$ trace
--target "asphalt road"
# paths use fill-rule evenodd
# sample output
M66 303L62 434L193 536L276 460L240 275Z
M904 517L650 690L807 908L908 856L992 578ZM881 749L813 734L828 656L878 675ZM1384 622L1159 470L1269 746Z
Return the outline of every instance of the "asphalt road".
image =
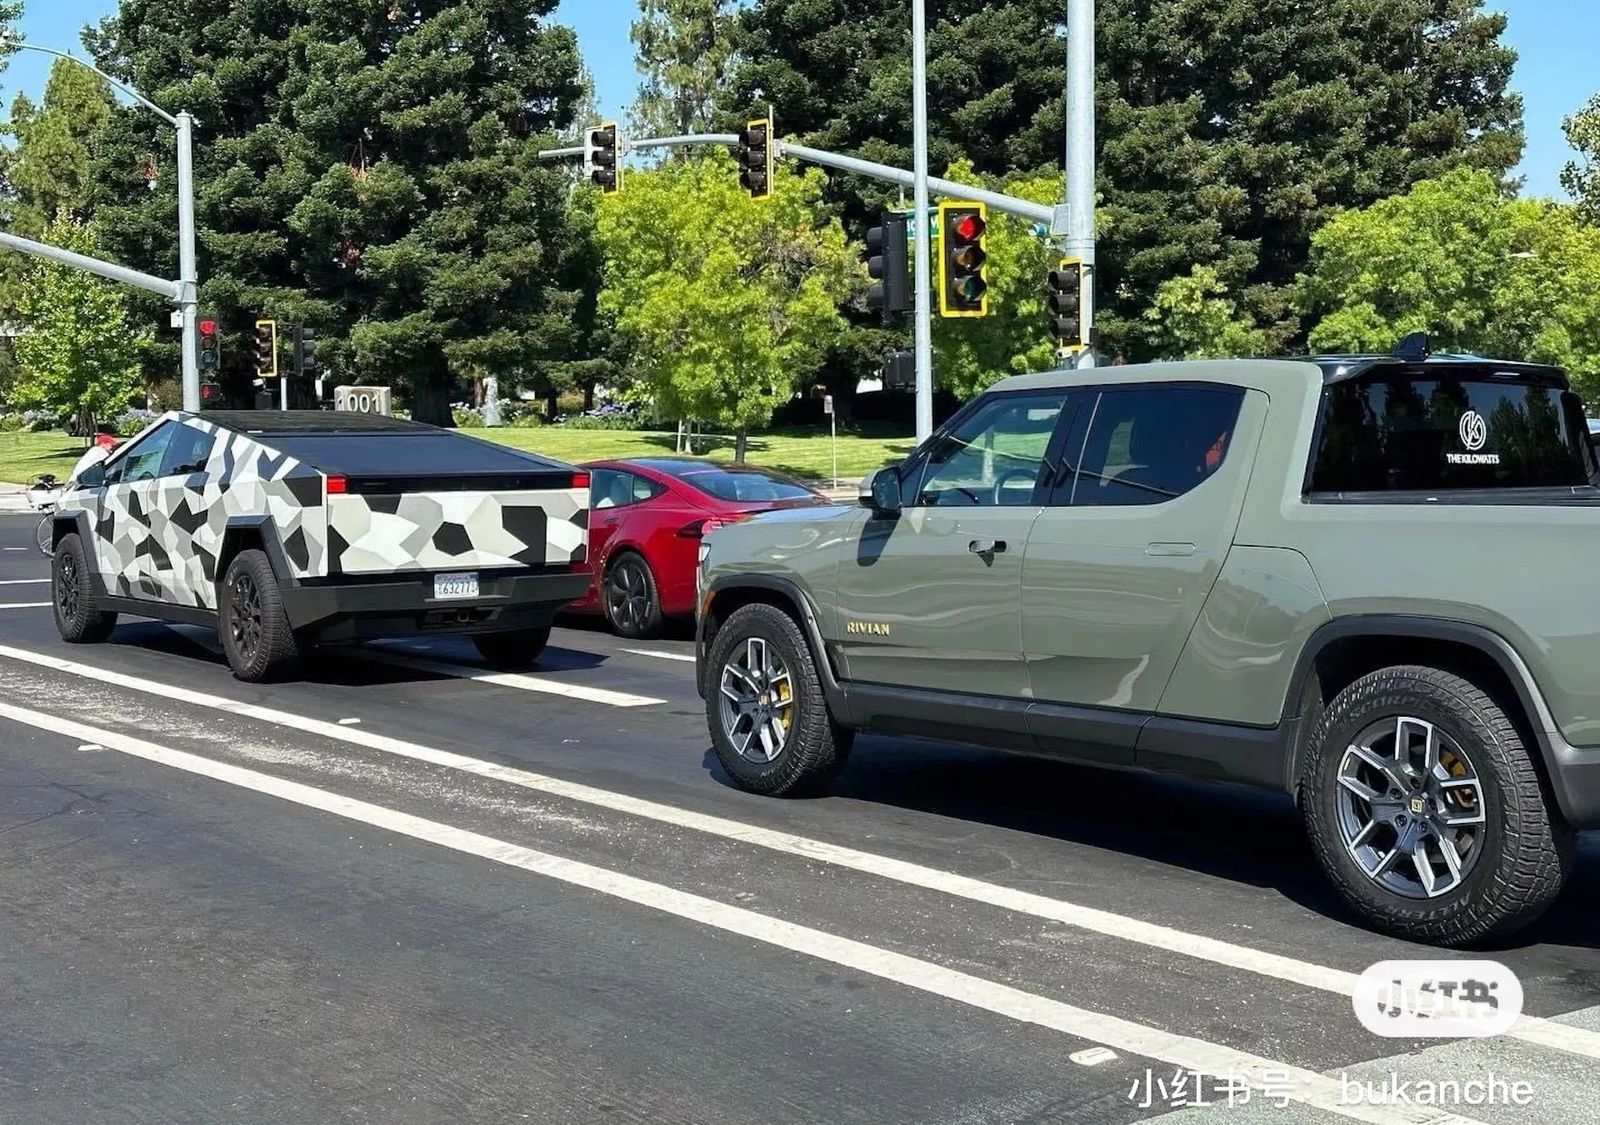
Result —
M64 646L50 621L47 563L30 549L32 519L2 516L0 532L0 1122L1124 1122L1172 1115L1172 1121L1600 1123L1600 839L1585 837L1578 875L1554 913L1495 956L1521 976L1531 1020L1501 1039L1421 1042L1375 1038L1354 1019L1349 980L1377 959L1438 954L1362 931L1326 889L1287 801L1243 790L1082 769L921 741L864 737L833 796L797 802L756 798L733 789L710 756L686 638L628 643L591 628L560 629L536 673L490 677L455 640L358 650L326 657L307 682L261 688L236 683L204 630L126 620L106 646ZM1352 1082L1484 1079L1529 1082L1532 1105L1355 1106ZM1225 1073L1243 1076L1227 1106Z

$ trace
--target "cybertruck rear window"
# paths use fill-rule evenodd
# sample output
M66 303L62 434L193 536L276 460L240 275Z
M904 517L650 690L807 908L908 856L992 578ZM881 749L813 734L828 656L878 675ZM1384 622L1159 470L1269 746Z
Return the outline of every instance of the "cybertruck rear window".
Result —
M1382 377L1331 384L1324 391L1320 437L1310 481L1311 493L1451 492L1588 486L1587 425L1578 396L1554 388L1507 381Z

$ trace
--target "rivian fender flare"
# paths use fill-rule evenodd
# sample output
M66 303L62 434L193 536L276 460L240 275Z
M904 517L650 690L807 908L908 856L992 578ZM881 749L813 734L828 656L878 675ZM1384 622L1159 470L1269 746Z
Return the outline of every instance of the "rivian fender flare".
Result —
M754 590L776 595L795 618L810 648L829 708L837 720L844 721L846 708L846 693L835 676L813 603L796 582L779 575L741 575L728 575L713 582L703 604L709 609L724 595L744 590ZM705 634L707 615L702 615L697 624L697 651L703 654L708 651L708 639ZM697 676L697 686L703 696L706 689L702 676Z
M1448 619L1402 614L1364 614L1339 617L1321 626L1310 636L1296 663L1284 709L1284 720L1290 720L1303 699L1301 692L1318 657L1333 644L1345 640L1383 637L1452 643L1472 649L1495 663L1517 696L1516 702L1526 717L1540 757L1544 775L1550 783L1564 816L1575 822L1591 819L1591 810L1574 808L1562 779L1562 759L1578 752L1566 743L1526 663L1507 640L1487 627ZM1293 794L1298 776L1302 745L1298 738L1292 743L1285 776L1287 787Z

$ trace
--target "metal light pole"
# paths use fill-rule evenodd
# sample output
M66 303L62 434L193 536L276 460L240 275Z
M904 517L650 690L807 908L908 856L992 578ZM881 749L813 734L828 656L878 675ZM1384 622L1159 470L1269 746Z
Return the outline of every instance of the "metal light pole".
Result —
M925 0L912 0L913 93L913 204L916 216L913 271L914 311L915 407L916 439L919 444L931 436L933 427L931 334L930 235L926 87Z
M200 407L197 316L197 280L192 152L193 117L187 112L171 115L134 89L120 82L85 60L69 53L27 43L8 41L3 45L10 49L34 51L72 62L87 69L173 127L177 135L177 192L179 235L179 277L170 296L179 309L182 328L181 363L183 406L186 411L198 411ZM82 262L69 262L111 279L148 289L149 276L110 263L84 258ZM68 260L24 239L9 236L3 244L24 252L61 261ZM89 262L108 267L103 269L90 266ZM130 280L138 276L145 281Z
M1066 113L1065 196L1068 229L1063 247L1068 256L1082 259L1086 268L1081 295L1083 324L1094 326L1096 266L1095 219L1095 105L1094 0L1068 0ZM1077 356L1077 367L1095 367L1094 342L1091 337Z

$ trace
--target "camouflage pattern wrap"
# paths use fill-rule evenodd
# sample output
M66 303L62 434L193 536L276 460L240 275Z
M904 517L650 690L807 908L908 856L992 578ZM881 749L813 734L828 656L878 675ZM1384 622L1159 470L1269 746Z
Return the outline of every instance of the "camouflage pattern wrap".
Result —
M587 535L587 489L486 492L479 490L336 495L329 498L330 573L347 574L477 569L571 564L584 558Z

